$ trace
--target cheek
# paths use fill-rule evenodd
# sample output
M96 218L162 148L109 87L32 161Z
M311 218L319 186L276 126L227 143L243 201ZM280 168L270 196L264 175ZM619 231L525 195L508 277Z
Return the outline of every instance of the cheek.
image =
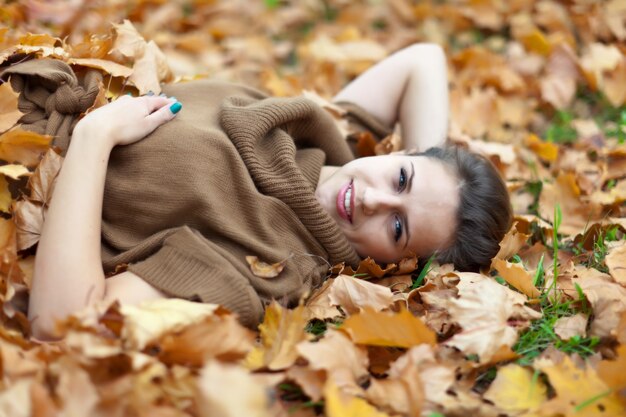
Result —
M389 241L385 227L384 222L380 221L371 221L356 230L353 230L349 238L355 249L360 256L365 257L369 256L375 259L385 262L390 262L397 260L395 250Z

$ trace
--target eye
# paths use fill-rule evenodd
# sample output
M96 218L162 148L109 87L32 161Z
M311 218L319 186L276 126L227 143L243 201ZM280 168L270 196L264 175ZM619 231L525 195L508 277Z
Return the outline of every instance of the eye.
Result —
M399 191L401 191L405 189L407 183L407 179L406 170L403 168L400 169L400 174L398 183L399 187L398 186Z
M403 229L401 219L397 216L395 216L393 222L394 238L396 242L398 242L402 236Z

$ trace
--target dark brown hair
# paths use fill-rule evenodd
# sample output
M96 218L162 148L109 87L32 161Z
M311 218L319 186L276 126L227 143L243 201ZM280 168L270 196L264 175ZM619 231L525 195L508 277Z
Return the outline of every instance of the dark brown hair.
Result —
M465 271L475 271L490 264L492 258L497 254L501 240L510 227L512 219L512 210L507 189L498 171L487 158L458 147L444 147L442 148L431 148L423 152L409 154L415 156L423 156L439 160L453 169L460 182L459 186L460 200L457 216L457 225L454 240L448 248L438 251L435 256L440 263L453 263L457 269Z

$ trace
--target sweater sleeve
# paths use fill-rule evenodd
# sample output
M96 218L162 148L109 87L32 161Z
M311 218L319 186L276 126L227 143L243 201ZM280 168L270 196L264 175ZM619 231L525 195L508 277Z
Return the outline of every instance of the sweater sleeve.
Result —
M373 134L376 140L381 140L392 133L393 133L393 128L385 124L376 117L368 112L356 103L344 101L335 103L347 112L345 116L349 123L352 130L358 132L363 131L367 131Z
M248 327L254 328L262 319L264 310L262 302L248 280L231 264L221 256L215 244L204 238L188 227L184 227L165 239L159 250L144 260L131 264L128 269L158 289L173 297L203 302L219 304L238 314L241 322Z

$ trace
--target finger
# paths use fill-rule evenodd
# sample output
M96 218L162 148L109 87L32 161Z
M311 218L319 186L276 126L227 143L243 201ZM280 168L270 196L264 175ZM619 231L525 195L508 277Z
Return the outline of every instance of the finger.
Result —
M141 97L145 101L147 105L149 113L152 113L160 109L165 106L171 105L175 100L166 97L158 96L152 96L148 97Z
M164 106L153 112L146 118L147 123L154 129L164 123L168 121L173 119L180 110L183 105L179 102L176 101L172 102L169 98L168 105Z

